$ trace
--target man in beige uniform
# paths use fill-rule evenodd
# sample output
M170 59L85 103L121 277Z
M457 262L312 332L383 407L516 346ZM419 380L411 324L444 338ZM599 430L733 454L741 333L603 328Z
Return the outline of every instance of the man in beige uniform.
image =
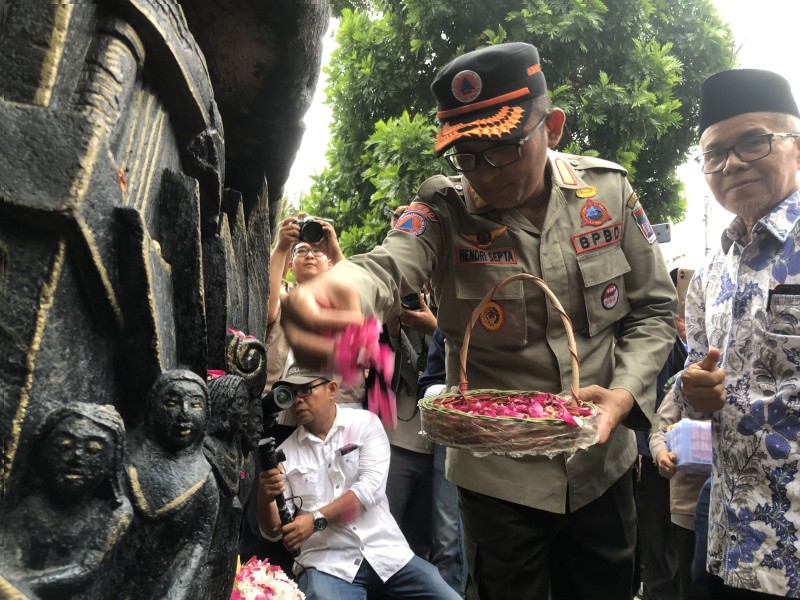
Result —
M292 294L284 308L284 325L298 357L309 362L323 359L331 344L315 332L342 326L358 314L387 315L397 311L399 299L429 278L439 307L439 326L447 336L447 385L458 384L458 354L469 317L484 296L497 282L522 271L542 277L559 299L573 322L581 364L581 398L601 404L599 444L572 457L514 459L497 456L478 458L463 450L448 450L447 477L458 485L474 597L542 599L562 599L631 598L636 523L630 470L637 454L632 431L625 426L649 430L657 376L674 340L675 292L655 240L655 235L621 167L606 161L554 153L566 119L562 110L550 108L536 47L514 42L481 49L461 56L439 72L432 86L441 123L435 146L438 155L452 148L447 160L462 176L430 178L380 248L337 265L329 274ZM524 389L557 392L569 388L572 368L561 318L534 284L517 282L500 290L477 322L471 338L467 369L471 388Z

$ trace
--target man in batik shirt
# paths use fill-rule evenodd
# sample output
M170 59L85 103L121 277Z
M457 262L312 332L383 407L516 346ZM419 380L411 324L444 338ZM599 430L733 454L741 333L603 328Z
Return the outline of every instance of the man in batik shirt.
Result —
M712 576L711 598L800 598L800 475L798 471L798 436L800 432L800 199L796 175L800 164L800 113L787 81L775 73L758 70L733 70L716 74L702 84L700 114L700 151L697 160L718 203L737 216L722 237L722 247L707 266L697 272L689 288L686 311L689 357L676 389L676 403L702 413L712 413L714 458L710 510L707 567Z

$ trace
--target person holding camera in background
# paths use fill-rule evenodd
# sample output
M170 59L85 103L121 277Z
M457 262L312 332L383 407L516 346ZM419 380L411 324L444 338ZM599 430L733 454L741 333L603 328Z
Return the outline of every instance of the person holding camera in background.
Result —
M391 597L439 600L455 600L460 598L443 580L434 566L414 555L390 512L385 492L390 459L389 443L379 418L369 411L344 408L336 402L339 385L331 374L293 366L285 377L272 386L287 386L296 395L290 411L299 426L278 449L285 457L285 462L260 473L258 488L258 523L263 536L273 539L281 537L289 552L299 552L294 570L300 588L309 600L328 600L366 598L366 589L377 589ZM299 507L291 522L282 525L276 498L281 495Z
M295 280L299 285L329 271L336 263L344 259L333 224L307 217L301 213L298 217L288 217L280 224L277 235L277 241L270 255L269 273L270 277L269 299L267 315L267 380L265 390L269 390L273 382L283 376L290 365L294 362L291 358L291 351L280 323L282 288L282 283L289 269L293 272Z
M316 220L301 213L296 217L288 217L281 222L276 237L277 241L270 255L270 290L267 317L267 375L265 392L271 389L274 382L283 377L294 362L291 351L280 323L281 299L287 294L282 291L282 284L289 269L293 272L296 283L301 285L330 270L334 264L344 259L333 225L325 221ZM256 518L256 486L251 486L252 491L245 503L240 531L240 555L243 562L255 555L261 559L268 557L272 562L280 564L288 574L291 569L291 558L280 544L269 544L259 533ZM295 427L288 410L277 415L271 431L266 433L274 436L279 444L288 437ZM361 407L365 397L365 385L363 379L351 389L339 394L340 400L350 406ZM254 452L251 461L245 469L245 478L256 478L263 467Z

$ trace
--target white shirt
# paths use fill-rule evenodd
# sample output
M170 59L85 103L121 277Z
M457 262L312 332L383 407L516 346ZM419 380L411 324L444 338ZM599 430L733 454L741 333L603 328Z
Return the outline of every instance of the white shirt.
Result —
M351 489L366 510L349 522L331 523L325 530L314 533L302 546L297 562L304 567L312 567L352 583L363 560L367 561L384 582L409 562L414 555L390 512L385 491L390 459L390 446L383 427L375 414L364 410L339 407L332 427L324 441L311 434L301 426L279 447L285 452L286 498L295 497L294 504L300 507L300 514L313 512L332 502Z

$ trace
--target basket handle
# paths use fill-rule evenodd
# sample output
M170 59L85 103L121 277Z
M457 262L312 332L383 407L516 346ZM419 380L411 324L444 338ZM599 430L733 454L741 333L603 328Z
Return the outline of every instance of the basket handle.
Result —
M497 283L484 297L480 303L473 311L466 330L460 353L460 382L458 388L462 398L466 398L466 392L468 388L468 382L466 370L468 348L472 330L482 311L492 299L495 293L509 284L519 280L528 280L537 284L543 291L554 307L560 314L567 336L567 343L572 363L572 380L570 386L570 391L574 401L578 399L577 393L580 388L579 381L579 361L572 328L571 321L557 298L542 279L536 276L525 273L520 273L511 276Z

